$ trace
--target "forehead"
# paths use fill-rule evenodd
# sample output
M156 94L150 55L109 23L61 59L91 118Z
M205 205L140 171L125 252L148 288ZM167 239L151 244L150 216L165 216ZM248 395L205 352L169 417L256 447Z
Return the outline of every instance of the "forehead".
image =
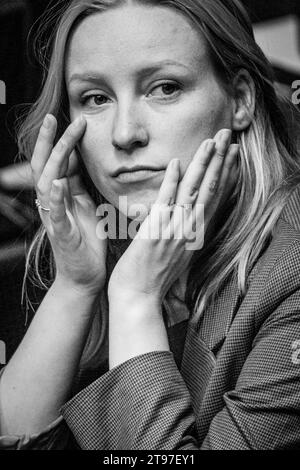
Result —
M117 67L118 72L132 72L143 63L168 60L179 61L184 65L195 68L207 67L208 57L206 44L204 39L187 18L179 12L171 8L156 6L131 5L116 8L94 14L84 19L77 27L71 36L66 58L66 73L67 77L74 73L82 73L86 69L104 70L115 72Z

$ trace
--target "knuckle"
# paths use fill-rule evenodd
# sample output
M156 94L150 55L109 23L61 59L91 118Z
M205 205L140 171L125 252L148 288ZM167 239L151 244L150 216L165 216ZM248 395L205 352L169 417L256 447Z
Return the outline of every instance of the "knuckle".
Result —
M218 182L216 181L212 181L209 185L209 191L214 194L218 191Z
M219 159L223 160L225 156L225 153L218 151L217 150L216 155Z
M184 184L186 185L182 186L180 193L179 192L176 199L179 201L183 201L188 204L192 203L197 196L199 192L199 187L198 187L194 184Z
M61 138L57 143L53 150L52 154L57 156L58 155L66 149L67 145L65 139Z
M217 191L218 193L218 197L221 198L222 198L223 194L224 196L224 192L225 188L223 184L222 186L219 186Z
M193 197L197 196L198 192L199 192L199 188L197 186L193 185L192 185L189 190L189 196L193 198Z
M81 203L80 201L82 207L86 210L89 211L91 211L95 209L95 213L96 211L95 206L93 202L84 198L82 198Z
M198 163L199 170L205 171L208 168L210 160L206 159L208 160L203 160Z

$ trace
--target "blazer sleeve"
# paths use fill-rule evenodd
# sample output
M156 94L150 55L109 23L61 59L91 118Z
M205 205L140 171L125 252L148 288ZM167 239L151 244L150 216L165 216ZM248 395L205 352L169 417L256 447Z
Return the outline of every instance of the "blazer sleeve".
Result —
M300 356L295 349L300 339L300 291L297 291L283 302L269 317L260 329L253 343L253 347L245 362L237 381L235 389L224 395L224 407L213 419L203 442L199 442L196 429L196 417L193 412L190 394L174 360L173 354L168 351L155 351L132 358L110 370L77 395L62 408L62 413L81 448L86 449L133 450L176 450L279 449L300 448Z
M69 401L61 410L64 417L81 448L86 449L124 450L175 449L198 449L194 415L192 408L191 398L185 383L177 367L173 354L169 351L152 351L132 358L113 368Z

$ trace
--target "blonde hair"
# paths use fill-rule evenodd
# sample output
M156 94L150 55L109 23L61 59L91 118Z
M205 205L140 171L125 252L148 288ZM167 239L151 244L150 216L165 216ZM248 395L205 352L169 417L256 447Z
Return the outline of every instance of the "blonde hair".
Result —
M236 142L240 144L240 157L239 176L235 191L228 202L224 212L225 217L220 220L216 231L193 264L186 296L186 300L196 319L205 311L230 276L237 276L240 295L244 295L247 289L247 277L252 267L272 236L272 232L289 195L300 180L299 155L289 129L289 124L274 88L274 78L270 64L255 41L251 24L246 12L238 0L74 0L67 4L64 0L54 15L52 8L45 14L44 23L52 25L52 33L45 48L39 42L39 49L42 53L41 61L45 71L44 84L40 97L33 105L19 132L19 152L30 160L40 126L46 113L55 114L58 122L58 138L69 122L67 95L64 82L64 69L65 53L71 33L83 18L93 14L130 3L148 6L162 6L175 9L189 19L206 40L211 59L220 82L229 93L234 93L231 86L236 73L241 69L246 69L253 79L256 90L256 105L254 117L248 129L235 134ZM98 364L99 356L103 353L107 337L107 299L102 299L99 311L95 318L82 360L86 367ZM54 259L49 260L50 279L46 282L40 274L39 265L47 238L42 226L29 249L26 272L30 275L30 265L33 258L34 270L33 281L48 289L55 274ZM101 197L83 167L82 172L89 191L96 202L101 202ZM47 55L51 49L50 60Z

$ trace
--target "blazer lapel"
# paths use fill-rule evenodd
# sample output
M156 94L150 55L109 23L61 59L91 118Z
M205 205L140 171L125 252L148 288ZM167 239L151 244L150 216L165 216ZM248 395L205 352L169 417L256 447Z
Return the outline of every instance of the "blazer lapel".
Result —
M190 392L195 415L197 416L209 381L215 366L215 357L204 342L200 339L194 323L190 322L187 329L185 345L181 365L181 373Z
M196 323L195 327L198 333L198 335L211 351L216 355L226 336L240 303L238 288L237 278L233 275L227 282L219 294L215 302L209 306L209 307Z
M241 304L241 298L239 294L238 287L237 278L232 276L225 285L215 303L210 306L203 314L197 322L193 316L189 321L183 353L181 365L181 372L186 382L193 399L196 410L194 411L199 411L210 380L214 371L219 350L225 340L235 316ZM258 266L255 266L250 275L249 282L255 276Z

